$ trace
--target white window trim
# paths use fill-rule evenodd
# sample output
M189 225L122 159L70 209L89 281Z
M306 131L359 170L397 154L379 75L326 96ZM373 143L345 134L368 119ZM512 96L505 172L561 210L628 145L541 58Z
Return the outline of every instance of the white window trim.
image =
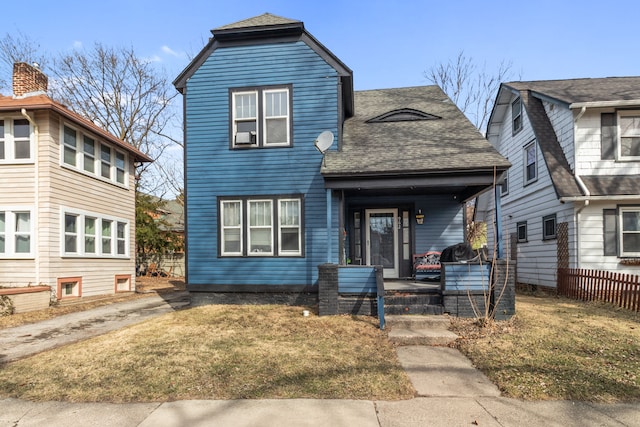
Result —
M244 232L243 215L243 201L238 199L239 200L221 200L220 205L220 222L221 220L220 228L221 232L220 245L220 252L222 256L238 256L242 255L243 251L243 236ZM224 205L228 203L238 203L240 207L240 220L238 226L224 226ZM240 233L240 248L239 252L224 252L224 244L225 230L238 229Z
M622 136L621 119L624 117L640 117L640 110L626 110L622 111L617 111L617 135L616 142L617 146L618 160L627 161L636 161L640 160L640 156L622 156ZM640 137L640 132L636 135L632 135L635 136Z
M640 206L621 206L619 208L617 221L618 221L618 236L619 257L640 257L640 251L634 252L625 252L623 244L623 238L625 234L636 233L640 233L640 232L624 232L623 227L623 212L636 212L640 211Z
M274 229L274 199L262 199L259 198L255 199L250 199L246 201L247 217L247 256L274 256L274 239L273 235ZM259 203L261 202L268 202L270 206L270 224L268 225L251 226L251 207L252 203ZM251 240L252 230L264 230L269 229L270 245L270 251L251 251Z
M282 195L284 196L275 195L272 197L252 197L222 198L218 200L218 218L219 222L218 251L219 256L224 257L269 257L273 258L282 257L301 257L304 253L304 197L302 196ZM282 251L281 227L279 215L280 203L283 201L297 201L299 213L298 235L299 251ZM269 202L271 206L271 226L250 226L250 204L253 202ZM250 252L251 232L252 227L254 229L261 228L270 230L271 244L271 252ZM240 226L224 226L224 203L240 203ZM240 252L224 252L224 243L225 229L237 229L240 228ZM291 228L289 225L284 228Z
M232 144L234 148L239 147L258 147L261 135L259 133L259 125L258 127L260 112L260 99L258 90L252 90L250 91L244 90L232 91L232 117L233 125ZM242 95L250 95L248 94L255 95L256 103L256 114L254 118L244 118L240 119L236 117L236 97ZM256 123L255 140L253 143L236 143L236 137L238 133L237 127L238 121L249 121L254 119Z
M523 179L524 185L528 185L538 180L538 152L537 147L536 140L535 140L524 146L523 153ZM529 180L527 176L528 170L528 152L530 148L533 148L535 157L535 176Z
M35 232L35 223L34 208L30 206L0 206L0 212L5 212L5 229L4 233L5 241L5 251L0 254L0 259L35 259L35 247L36 243ZM15 252L15 239L17 234L15 230L15 214L25 212L30 214L30 219L29 224L30 228L29 232L30 240L30 251L27 253L19 253Z
M302 200L298 198L283 198L281 199L277 199L278 207L277 221L278 223L278 255L283 256L298 256L302 255L302 208L301 206ZM295 226L289 225L283 226L280 219L280 213L282 202L287 202L290 201L296 201L298 204L298 224ZM283 250L282 239L282 228L297 228L298 232L298 250L294 251L290 250Z
M292 143L291 131L292 113L291 89L290 86L267 86L254 89L246 89L231 90L231 110L232 132L231 136L232 140L231 148L260 148L283 147L290 147ZM287 101L286 132L287 141L280 143L266 143L266 136L266 93L285 92ZM237 128L236 107L236 95L243 95L246 94L255 94L256 98L256 127L255 142L251 143L236 143ZM272 116L271 119L283 118L286 116Z
M61 167L72 170L79 173L92 178L124 188L129 189L129 154L122 150L116 148L110 144L90 133L82 131L77 127L66 122L63 122L60 128L60 158L59 163ZM68 164L64 160L64 127L76 130L75 165ZM94 141L94 173L85 170L84 163L85 159L84 144L84 137L86 136ZM101 145L110 148L110 178L103 177L101 171L102 162L101 155ZM124 154L124 183L117 182L116 153Z
M266 147L276 147L289 146L291 145L290 138L290 117L291 113L290 111L289 92L289 88L276 88L272 89L266 89L262 91L262 110L259 109L259 111L263 111L263 115L262 119L264 132L264 138L263 145ZM278 93L283 91L286 95L287 103L287 116L272 116L267 119L266 111L266 99L268 93ZM266 139L267 137L267 120L270 119L281 119L286 118L286 141L278 143L267 143Z
M29 121L29 151L30 157L25 159L15 159L15 152L14 123L15 120L26 120L25 117L17 115L11 115L9 116L0 116L0 120L4 120L5 133L0 137L4 142L4 158L0 160L0 164L31 164L35 163L35 138L32 124Z
M130 259L131 247L130 241L131 235L131 222L125 219L106 215L101 215L94 212L61 207L60 212L60 253L62 258L103 258L126 259ZM65 215L77 215L76 234L76 252L72 253L66 252L65 241ZM96 233L91 237L95 237L95 252L85 252L85 219L88 217L96 219L95 229ZM102 248L102 220L112 221L111 233L110 237L111 241L110 243L111 253L103 253ZM125 254L117 254L117 223L125 223Z

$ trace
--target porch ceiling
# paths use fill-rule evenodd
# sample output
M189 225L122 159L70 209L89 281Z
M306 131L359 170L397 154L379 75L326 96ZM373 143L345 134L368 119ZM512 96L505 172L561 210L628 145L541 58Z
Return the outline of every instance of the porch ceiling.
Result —
M458 200L466 201L491 188L494 182L493 172L483 171L483 172L460 174L440 174L428 176L381 176L369 177L363 176L341 177L325 177L325 188L337 190L345 190L346 194L369 195L449 195Z

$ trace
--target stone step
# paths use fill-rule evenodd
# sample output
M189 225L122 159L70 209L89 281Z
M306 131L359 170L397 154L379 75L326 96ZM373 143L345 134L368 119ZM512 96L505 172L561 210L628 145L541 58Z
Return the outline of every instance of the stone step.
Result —
M447 346L453 343L458 337L455 333L444 329L412 329L398 328L394 327L388 331L389 340L393 343L401 346L416 345L443 346Z
M442 296L438 294L412 294L410 295L385 295L385 304L392 305L416 305L420 304L425 305L442 305Z
M442 315L444 311L444 307L441 305L434 305L412 304L392 304L394 305L387 304L385 299L385 315L407 315Z
M385 322L390 328L422 330L420 329L444 330L446 331L450 325L450 318L446 315L385 315Z

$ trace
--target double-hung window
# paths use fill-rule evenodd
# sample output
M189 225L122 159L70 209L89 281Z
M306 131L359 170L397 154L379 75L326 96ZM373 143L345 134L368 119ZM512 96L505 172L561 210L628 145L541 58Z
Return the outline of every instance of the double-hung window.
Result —
M302 198L293 196L285 197L273 197L220 199L219 221L220 225L220 256L302 256L303 241Z
M28 120L24 119L18 119L6 118L0 120L0 163L17 163L32 162L32 157L31 127Z
M68 125L63 125L62 133L61 154L62 159L61 164L66 167L82 173L118 184L124 186L128 185L127 178L128 180L127 164L128 156L124 151L120 151L106 144L87 134L83 130L78 130Z
M534 182L537 178L537 155L536 142L534 141L524 147L524 181L525 185Z
M640 207L637 206L633 207L619 207L620 235L620 242L619 246L621 249L620 255L628 257L640 257Z
M519 97L512 102L512 132L514 135L519 132L522 128L522 105L521 98Z
M231 105L231 132L232 148L255 147L291 146L291 92L290 87L269 87L267 88L239 89L230 91Z
M620 160L640 160L640 111L635 111L633 112L619 112L619 145L618 150Z
M262 255L273 255L273 202L270 200L257 200L253 201L249 200L248 205L249 226L248 231L249 255L257 254Z
M126 220L110 217L104 217L88 212L62 209L62 242L61 251L64 256L77 257L107 257L120 258L129 256L129 224Z
M31 210L17 209L0 209L0 258L29 258L33 256L33 249L32 238L33 232L32 215Z

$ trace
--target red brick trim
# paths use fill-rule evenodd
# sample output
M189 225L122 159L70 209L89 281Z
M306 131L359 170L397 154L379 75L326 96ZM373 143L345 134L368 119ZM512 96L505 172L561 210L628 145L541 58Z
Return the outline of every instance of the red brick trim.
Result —
M28 287L4 288L0 288L0 295L12 295L19 294L32 293L44 291L49 291L51 290L49 286L30 286Z
M57 289L56 296L58 300L63 299L80 298L82 295L82 277L66 277L62 278L57 278ZM78 295L70 296L62 296L62 284L67 282L77 282L78 286Z
M132 281L132 275L130 274L123 274L121 275L115 275L114 284L114 292L116 293L123 292L127 292L131 291ZM128 289L124 290L119 290L118 287L118 280L120 280L121 279L127 279L128 281Z

